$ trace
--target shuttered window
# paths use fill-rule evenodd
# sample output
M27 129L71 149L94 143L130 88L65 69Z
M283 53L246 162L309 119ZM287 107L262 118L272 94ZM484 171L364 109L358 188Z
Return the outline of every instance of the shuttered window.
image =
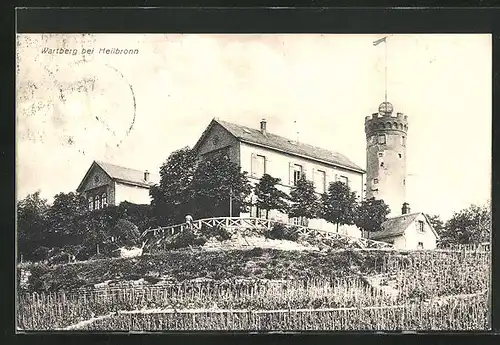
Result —
M315 188L317 193L324 194L326 189L326 172L321 170L315 170L314 173L314 182Z
M301 165L297 164L294 164L293 169L293 185L296 186L298 181L301 177L303 173L303 169Z
M266 172L266 157L262 155L252 154L252 165L251 163L252 176L257 178L261 178Z

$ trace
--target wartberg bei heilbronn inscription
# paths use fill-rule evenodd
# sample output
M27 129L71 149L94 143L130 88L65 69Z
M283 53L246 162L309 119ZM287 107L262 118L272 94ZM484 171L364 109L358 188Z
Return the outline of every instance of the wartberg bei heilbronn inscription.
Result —
M265 331L344 330L489 330L490 277L491 189L491 35L116 35L20 35L17 39L17 330L157 331L224 330Z

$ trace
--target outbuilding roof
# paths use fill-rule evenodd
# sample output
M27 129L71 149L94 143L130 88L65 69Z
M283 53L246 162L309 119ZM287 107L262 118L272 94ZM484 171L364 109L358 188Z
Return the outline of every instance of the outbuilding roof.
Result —
M100 167L112 180L126 184L130 184L141 187L148 188L151 186L151 182L145 180L144 175L145 171L142 171L121 166L101 161L94 161L77 189L77 191L80 191L84 184L89 174L95 166Z
M410 224L415 221L418 216L422 214L428 223L433 233L434 233L437 239L439 236L434 229L428 219L426 215L420 212L415 213L407 214L387 219L382 225L382 231L374 233L369 237L372 239L379 239L398 236L403 234Z

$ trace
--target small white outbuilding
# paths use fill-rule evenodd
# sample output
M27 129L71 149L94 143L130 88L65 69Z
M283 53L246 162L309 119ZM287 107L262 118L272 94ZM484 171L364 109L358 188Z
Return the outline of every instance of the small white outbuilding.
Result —
M439 236L434 229L427 216L423 213L418 213L404 214L397 217L390 218L382 224L382 231L370 234L370 239L392 243L395 249L403 249L416 250L423 249L427 250L436 248Z

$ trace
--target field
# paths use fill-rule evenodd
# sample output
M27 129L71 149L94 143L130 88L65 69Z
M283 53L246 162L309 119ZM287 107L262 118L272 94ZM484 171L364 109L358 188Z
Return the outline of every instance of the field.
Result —
M30 330L64 329L96 330L375 330L379 329L400 330L488 330L489 252L449 251L445 252L433 251L408 252L386 251L333 251L322 253L315 252L285 251L258 248L251 250L235 250L212 252L193 250L178 250L132 259L112 259L48 267L39 265L30 267L31 273L26 290L18 295L18 329Z

